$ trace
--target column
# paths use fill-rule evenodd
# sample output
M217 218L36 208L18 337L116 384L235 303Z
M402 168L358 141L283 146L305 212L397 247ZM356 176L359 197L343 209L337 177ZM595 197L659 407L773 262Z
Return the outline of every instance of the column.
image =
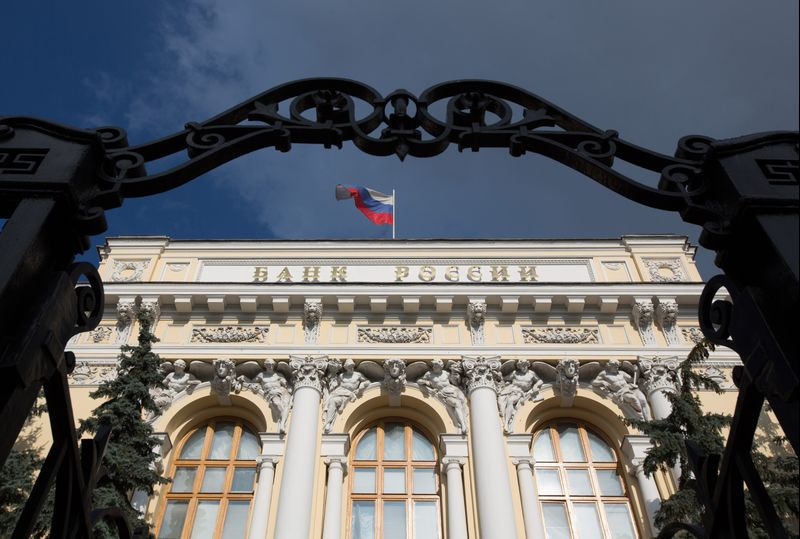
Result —
M342 495L344 476L346 472L347 458L350 446L350 435L346 434L326 434L322 436L321 454L328 469L328 473L323 530L323 539L339 539L341 534L342 506Z
M663 419L669 416L672 411L672 405L667 394L675 392L678 380L677 371L679 361L678 357L665 358L639 356L638 363L640 374L640 384L648 399L653 419ZM679 480L681 472L679 463L671 469L676 485Z
M476 486L479 528L481 537L518 538L512 499L508 464L498 410L496 383L501 379L499 371L500 361L496 358L465 358L462 363L466 377L470 409L470 421L473 462Z
M444 434L440 436L441 463L446 483L448 539L468 539L465 500L462 476L462 469L468 455L468 443L465 435L450 435Z
M260 433L262 453L256 459L258 466L258 479L254 498L252 516L248 535L249 539L266 539L267 535L270 510L276 465L278 460L284 454L284 435L279 433Z
M172 444L168 434L164 432L153 433L153 437L160 442L151 449L156 456L151 466L156 471L160 474L163 474L164 468L163 463L163 459L172 448ZM131 506L143 516L146 512L150 499L146 491L138 489L134 491L131 500Z
M631 464L635 469L636 477L647 515L652 536L658 535L658 530L655 525L655 515L660 507L661 499L654 478L645 474L643 468L643 462L649 449L652 445L649 437L640 435L629 435L624 438L622 446L623 451L630 460Z
M538 494L533 475L533 459L531 451L532 434L510 434L508 438L508 451L513 463L516 467L521 499L525 529L527 539L544 539L544 528L538 498Z
M278 511L275 532L275 539L308 539L310 530L315 468L317 457L317 443L319 428L320 402L325 371L328 363L327 358L299 358L293 357L290 361L294 391L294 399L291 420L287 436L286 451L278 503Z

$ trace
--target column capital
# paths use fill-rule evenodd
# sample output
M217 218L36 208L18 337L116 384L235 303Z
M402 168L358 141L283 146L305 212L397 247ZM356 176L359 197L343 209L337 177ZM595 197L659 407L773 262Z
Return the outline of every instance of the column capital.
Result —
M623 438L622 449L623 453L627 456L632 466L636 469L637 473L641 471L644 460L647 457L647 453L652 446L652 443L649 437L645 435L628 435Z
M532 469L534 464L534 460L532 456L526 457L516 457L511 459L512 464L513 464L518 468L525 468Z
M507 437L507 444L509 457L518 459L531 458L531 446L533 435L531 434L509 434Z
M447 459L461 459L465 461L469 453L469 444L466 436L458 434L440 434L440 449L442 460Z
M502 379L500 372L500 367L501 363L498 356L488 357L465 357L462 359L461 363L466 379L466 387L469 394L476 389L485 387L495 392L497 391L497 385Z
M261 443L261 456L279 458L284 455L285 445L285 434L281 433L276 433L260 432L259 436Z
M459 457L445 457L440 460L442 470L445 474L449 470L454 468L460 471L462 467L466 464L466 459Z
M322 395L325 375L328 365L328 360L327 356L312 357L310 356L303 357L295 356L290 356L289 365L292 372L292 382L295 390L300 388L307 387L314 389Z
M640 373L639 381L641 386L646 392L648 396L657 391L662 390L673 392L676 390L678 379L677 372L680 361L677 356L664 358L656 356L639 356L637 366Z
M257 464L259 465L259 469L262 469L264 467L274 467L279 460L280 456L278 455L267 455L261 454L263 455L258 455L255 459Z

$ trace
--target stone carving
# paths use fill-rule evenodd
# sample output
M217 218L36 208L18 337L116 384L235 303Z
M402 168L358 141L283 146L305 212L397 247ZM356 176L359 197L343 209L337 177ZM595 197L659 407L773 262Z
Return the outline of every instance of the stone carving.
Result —
M257 326L251 327L226 326L220 327L213 327L193 328L190 342L215 343L221 343L264 342L269 328Z
M625 267L625 263L621 261L604 261L603 264L608 269L613 271L617 271L624 268Z
M390 397L390 402L393 398L398 398L405 385L407 380L406 375L406 367L405 363L402 359L394 358L390 358L385 360L383 364L384 374L384 378L382 384L383 388L386 390Z
M329 375L328 382L323 401L323 432L329 433L337 416L341 414L347 404L356 400L363 392L369 384L367 378L359 372L355 371L355 362L351 359L347 359L344 363L341 372L334 372ZM336 364L331 362L332 366Z
M213 361L214 374L211 383L211 389L217 396L221 404L226 405L230 405L230 400L229 396L231 391L237 393L241 391L241 382L237 380L235 364L230 358L218 358Z
M580 365L578 360L571 358L564 358L557 363L556 368L556 378L554 386L554 392L561 397L561 407L567 407L572 406L575 397L577 393L579 378L579 369Z
M112 282L137 282L141 280L144 270L148 268L150 261L148 260L132 261L123 261L115 260L111 277Z
M632 310L632 318L645 346L651 346L656 344L655 337L652 327L653 325L654 309L652 301L648 300L636 300L633 305Z
M262 396L269 404L274 418L278 424L278 431L285 434L288 416L291 407L292 397L286 376L278 371L278 364L273 360L268 358L263 361L263 370L256 364L256 374L251 379L241 374L238 378L243 388L248 389ZM281 370L286 370L286 363L280 363ZM246 362L243 370L254 362Z
M306 344L317 344L319 335L319 327L323 309L322 303L315 301L307 301L304 303L303 324Z
M635 380L630 374L620 369L620 362L612 359L607 362L604 370L600 371L591 384L592 389L599 395L610 400L619 406L625 416L639 419L650 420L651 416L647 400L643 392L638 388Z
M677 371L679 363L678 358L663 359L656 357L640 357L637 365L639 372L639 384L648 396L658 390L674 391L678 383Z
M701 329L696 327L689 328L680 328L685 341L690 344L696 344L703 340L704 336Z
M677 302L673 300L659 300L656 310L656 317L659 324L663 331L669 345L682 345L682 340L678 334L676 325L679 308Z
M187 372L187 364L183 359L178 359L174 363L166 362L161 364L161 371L166 374L162 382L165 387L152 389L151 394L157 406L162 413L172 404L179 394L184 393L191 394L200 382L194 374Z
M91 341L95 343L101 343L109 341L111 337L114 332L114 328L107 326L99 326L92 330L89 334Z
M486 302L481 300L469 301L467 308L467 318L473 345L483 345L485 340L484 333L485 320L487 309Z
M594 328L547 327L549 328L528 328L522 329L523 340L527 344L541 343L554 344L590 344L599 342L599 330Z
M543 382L530 367L530 362L526 360L518 360L504 363L501 370L505 384L498 394L498 406L503 419L504 430L508 434L514 433L513 422L518 409L529 400L541 400L539 393Z
M105 363L101 364L84 361L78 361L69 377L71 385L79 386L98 385L104 381L112 379L116 377L116 365Z
M160 306L158 301L142 301L139 307L139 313L153 329L160 315Z
M295 393L299 388L306 387L310 387L316 390L321 394L323 393L323 384L325 373L329 363L327 357L297 357L295 356L290 358L289 365L291 369L291 380Z
M449 371L444 369L443 361L434 358L431 363L430 370L418 379L418 385L424 393L433 395L444 404L456 427L462 435L467 433L467 402L464 394L459 387L460 383L459 366L452 364Z
M428 327L377 327L375 328L358 328L358 342L373 343L410 344L426 344L431 342L432 328Z
M728 380L724 372L720 369L713 365L707 367L701 371L701 374L717 383L721 389L725 390L735 388L732 384L728 384L727 381Z
M117 343L123 343L127 341L133 321L135 317L136 309L135 303L131 301L119 301L117 305Z
M652 282L679 282L687 280L679 259L652 259L643 261L648 270ZM661 270L666 270L670 275L664 275Z
M185 270L189 265L190 264L183 262L185 263L168 263L166 266L167 270L171 271L172 272L179 272Z
M461 364L465 378L467 392L469 393L476 389L485 387L496 391L499 383L502 379L500 371L500 361L497 357L487 358L480 357L478 358L464 358Z

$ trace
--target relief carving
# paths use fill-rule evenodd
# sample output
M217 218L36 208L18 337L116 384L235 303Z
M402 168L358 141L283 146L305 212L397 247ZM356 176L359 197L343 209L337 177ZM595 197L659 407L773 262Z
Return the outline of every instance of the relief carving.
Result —
M704 336L701 329L696 327L692 327L690 328L681 328L681 332L683 336L685 341L689 344L696 344L703 340Z
M116 282L137 282L141 280L143 273L148 267L150 263L150 260L128 261L123 261L115 260L111 277L111 281Z
M269 404L274 419L277 423L279 432L285 434L288 417L292 402L292 397L286 374L292 374L285 362L278 363L268 357L260 367L255 361L246 362L237 368L237 372L245 372L237 378L243 389L247 389L263 397Z
M224 326L222 327L213 327L193 328L190 342L215 343L231 343L254 342L252 343L264 342L270 328L257 326L252 327L230 326Z
M236 376L236 367L234 362L228 358L218 358L213 361L214 376L211 382L211 389L217 396L221 404L226 405L230 405L230 392L240 393L242 387L241 383Z
M478 300L476 301L469 301L467 308L467 317L472 343L474 345L482 345L485 341L484 333L485 319L487 311L486 301Z
M89 337L93 343L102 343L110 341L112 336L114 332L114 328L110 326L98 326L93 330L89 333Z
M467 400L459 386L461 382L459 372L460 366L451 361L450 370L445 370L443 362L439 359L433 359L429 371L419 378L418 385L423 392L434 396L444 404L458 430L462 435L467 433Z
M412 344L427 344L431 342L432 328L428 327L379 327L371 328L358 328L358 342L373 343Z
M338 361L329 363L335 370L328 375L328 382L323 399L323 432L329 433L337 416L342 413L347 404L356 400L363 392L369 384L369 380L362 374L355 370L355 362L351 359L347 359L339 371Z
M514 433L513 422L518 409L529 400L542 400L539 391L544 383L531 368L531 361L523 360L505 362L501 368L505 384L498 394L498 406L503 419L504 431L508 434Z
M648 270L650 278L652 282L678 282L685 281L686 277L679 259L649 259L643 261Z
M594 328L547 327L549 328L526 328L522 329L523 340L527 344L541 343L554 344L590 344L599 343L599 330Z
M656 310L656 316L659 324L663 331L669 345L682 345L681 339L677 332L677 317L679 309L677 301L671 300L659 300Z
M652 301L648 300L636 300L633 305L632 310L632 317L635 325L645 346L652 346L656 344L655 337L653 330L654 308Z
M97 385L107 380L110 380L116 377L116 368L115 364L102 364L92 363L85 361L78 361L72 372L68 376L70 385L79 386Z
M627 372L620 369L620 362L612 359L608 361L604 369L598 373L596 377L591 383L593 391L604 398L608 398L620 407L626 417L646 420L650 420L651 416L648 403L644 394L638 387L633 377Z
M307 301L304 303L303 322L305 340L305 344L317 344L319 336L319 327L323 309L322 303L314 301Z

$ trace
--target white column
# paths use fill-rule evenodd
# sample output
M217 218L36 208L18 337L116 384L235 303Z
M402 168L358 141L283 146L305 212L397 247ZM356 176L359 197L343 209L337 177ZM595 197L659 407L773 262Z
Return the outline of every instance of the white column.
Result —
M294 399L291 418L287 436L286 451L278 503L278 511L275 532L275 539L308 539L311 523L315 466L317 459L317 444L319 429L320 401L324 374L328 361L323 358L291 358L290 363L294 388Z
M678 381L677 370L680 361L677 357L665 358L640 356L638 359L641 381L640 385L648 398L653 419L664 419L669 416L672 411L672 405L667 395L675 392ZM672 474L677 486L681 473L679 462L672 469Z
M527 539L544 539L544 529L538 499L538 494L533 475L533 459L531 451L532 434L510 434L508 438L508 451L513 463L516 467L521 499L525 529Z
M634 468L640 492L642 496L651 530L652 536L658 535L658 530L655 525L655 515L660 507L661 499L654 478L645 474L643 468L643 462L649 449L652 445L649 437L640 435L629 435L624 438L622 446L623 451L630 460L631 464Z
M441 463L446 482L448 539L468 539L468 533L466 517L465 500L462 476L462 469L468 455L468 443L465 435L443 435L440 436Z
M470 421L473 462L476 486L479 528L481 537L518 538L508 470L508 463L499 415L497 401L496 381L500 379L499 369L500 361L495 358L465 358L462 362L466 376L470 408Z
M275 473L275 467L284 450L284 435L279 433L260 433L262 452L256 459L258 466L258 479L254 498L251 522L248 535L249 539L266 539L267 535L270 509Z
M157 439L159 443L151 448L156 457L151 467L160 474L164 472L163 460L172 448L172 443L167 433L163 432L153 433L153 437ZM145 515L150 499L146 491L137 489L133 494L131 498L131 506L143 516Z
M350 435L346 434L326 434L322 436L321 454L328 469L327 487L323 531L323 539L339 539L341 534L342 509L342 495L344 476L346 472L347 460L350 444Z

